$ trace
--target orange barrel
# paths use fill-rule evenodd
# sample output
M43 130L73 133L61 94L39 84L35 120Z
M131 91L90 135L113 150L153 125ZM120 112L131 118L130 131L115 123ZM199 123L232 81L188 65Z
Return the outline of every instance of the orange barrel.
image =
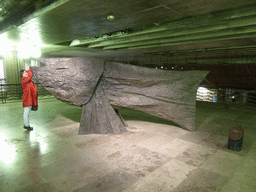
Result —
M240 151L242 148L243 139L244 131L240 125L236 125L231 128L230 128L228 136L228 149L230 149L236 151Z

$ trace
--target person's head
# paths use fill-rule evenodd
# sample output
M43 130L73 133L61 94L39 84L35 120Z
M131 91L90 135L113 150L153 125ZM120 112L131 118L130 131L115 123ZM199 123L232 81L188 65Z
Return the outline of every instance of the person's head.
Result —
M20 73L20 78L24 77L28 77L28 72L25 70L21 70Z

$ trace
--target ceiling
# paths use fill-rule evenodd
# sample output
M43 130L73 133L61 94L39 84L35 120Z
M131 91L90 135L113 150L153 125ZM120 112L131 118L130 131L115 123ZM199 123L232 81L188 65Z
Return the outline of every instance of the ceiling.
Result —
M0 33L6 35L8 39L17 42L27 42L45 46L41 47L42 57L60 57L81 56L103 58L114 61L127 62L135 64L160 63L192 64L231 63L255 63L256 47L256 0L250 0L129 0L25 0L1 0L0 5Z

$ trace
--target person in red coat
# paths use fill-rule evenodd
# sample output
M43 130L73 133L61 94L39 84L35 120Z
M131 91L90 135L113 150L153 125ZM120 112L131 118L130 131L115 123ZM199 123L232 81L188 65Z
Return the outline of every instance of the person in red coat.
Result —
M30 127L29 120L29 115L31 111L32 110L36 111L38 107L38 102L37 87L33 81L31 80L33 76L31 69L28 69L28 71L24 70L21 70L20 73L21 80L23 92L23 105L24 111L23 115L24 121L24 128L28 130L33 130L33 127Z

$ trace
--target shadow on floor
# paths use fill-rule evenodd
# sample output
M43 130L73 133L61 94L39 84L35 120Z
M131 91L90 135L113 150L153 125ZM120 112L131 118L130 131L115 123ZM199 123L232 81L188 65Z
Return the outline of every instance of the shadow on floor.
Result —
M45 99L39 101L39 108L37 112L30 112L33 114L33 118L36 119L42 123L48 123L52 121L59 115L60 115L75 122L80 122L82 111L82 107L78 107L73 105L70 105L56 99Z
M51 103L51 99L47 104L55 107L51 107L51 118L54 118L59 114L75 122L80 122L80 120L82 112L82 107L73 106L62 102L57 100L54 100L54 103ZM145 121L162 124L171 125L175 126L180 127L179 125L171 121L154 116L141 111L134 110L130 109L121 109L119 111L122 116L124 120L136 120Z
M169 125L180 127L179 125L169 120L164 119L154 116L151 115L144 112L130 109L121 109L119 111L122 116L124 120L137 120L150 122Z
M75 122L80 122L82 111L82 107L75 107L73 108L72 109L72 113L69 111L60 111L59 115L60 114L65 117Z

